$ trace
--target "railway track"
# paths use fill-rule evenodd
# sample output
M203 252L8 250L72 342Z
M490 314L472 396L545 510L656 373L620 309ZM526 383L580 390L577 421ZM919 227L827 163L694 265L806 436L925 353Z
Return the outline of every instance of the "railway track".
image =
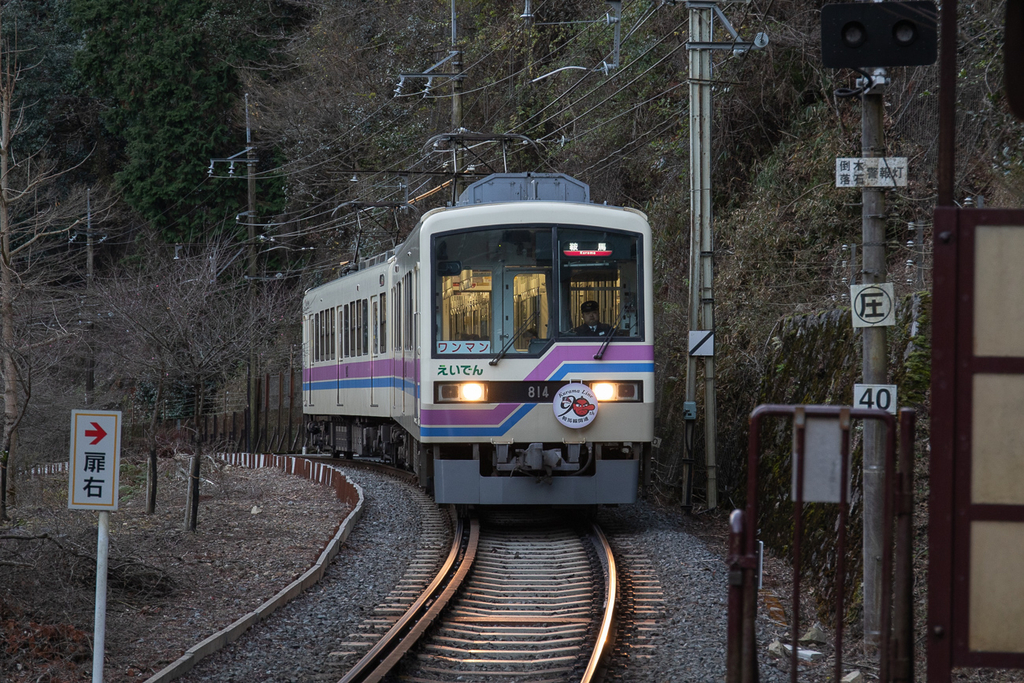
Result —
M430 683L508 680L596 682L614 639L615 563L609 546L600 529L517 514L460 522L449 557L428 588L342 679L342 683L396 680Z

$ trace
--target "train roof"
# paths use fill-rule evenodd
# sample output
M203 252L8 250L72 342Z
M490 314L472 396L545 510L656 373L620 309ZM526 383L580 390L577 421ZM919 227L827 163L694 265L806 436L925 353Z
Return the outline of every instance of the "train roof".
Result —
M583 203L590 203L590 189L588 184L563 174L517 173L494 174L475 182L465 189L456 202L456 206L461 206L520 201L557 201Z

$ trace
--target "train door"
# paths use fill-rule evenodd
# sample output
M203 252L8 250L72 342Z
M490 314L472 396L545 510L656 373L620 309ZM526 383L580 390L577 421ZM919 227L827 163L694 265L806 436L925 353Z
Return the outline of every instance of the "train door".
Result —
M391 377L392 397L392 416L401 414L401 404L399 378L401 374L400 363L401 365L402 333L401 288L401 282L397 282L393 288L391 298L393 309L392 321L393 333L393 341L390 349L392 361Z
M347 369L345 362L345 357L349 355L348 344L349 306L347 305L337 307L338 339L336 377L336 404L340 406L344 405L343 396L343 379Z
M419 275L418 265L414 271L415 283L410 276L410 308L413 313L410 317L412 338L413 368L415 373L419 368L420 336ZM413 380L413 388L414 394L413 398L416 424L419 424L420 390L420 376L415 376Z
M377 407L375 388L377 369L377 361L379 354L379 337L380 329L379 300L377 296L372 296L370 300L370 356L370 407Z
M403 278L403 301L402 305L403 325L402 373L402 415L410 413L410 400L408 396L411 377L408 358L412 356L415 342L413 304L413 289L412 272L407 272Z
M313 347L312 343L313 333L313 316L306 316L305 332L303 342L303 357L308 373L303 382L304 387L304 406L312 406L313 395L312 390Z

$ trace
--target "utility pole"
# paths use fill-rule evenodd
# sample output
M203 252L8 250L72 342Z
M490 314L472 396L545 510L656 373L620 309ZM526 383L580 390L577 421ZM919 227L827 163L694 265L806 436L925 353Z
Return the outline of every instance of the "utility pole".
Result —
M881 630L882 558L884 529L885 427L876 420L866 420L864 426L863 479L864 497L863 530L863 571L864 637L865 648L872 652L879 645ZM884 283L887 278L885 238L885 199L882 189L875 187L862 187L862 260L861 283L866 284ZM884 68L871 69L871 78L862 95L862 109L861 154L863 158L885 156L883 129L883 90L887 80ZM862 328L862 383L867 384L887 384L887 328L883 326Z
M246 214L248 253L246 276L250 287L254 287L257 271L256 218L256 166L258 162L252 140L249 100L248 92L245 96L246 143L245 149L227 158L211 158L208 175L212 176L216 162L229 163L229 177L234 177L234 166L240 161L240 157L245 154L248 186L247 191L248 207ZM252 401L253 381L252 371L255 361L255 355L251 343L247 384L248 393L245 430L246 438L246 449L250 450L255 444L254 437L257 427L253 419Z
M247 214L249 254L247 271L249 278L255 278L257 274L256 269L256 236L255 232L256 224L256 176L255 178L257 160L255 154L255 149L252 144L249 102L249 96L247 92L245 99L247 176L248 184L248 210Z
M698 357L704 358L705 440L705 465L707 472L707 509L717 509L717 433L715 368L713 344L714 320L713 278L714 274L714 243L712 229L711 163L712 89L712 50L725 50L740 54L764 48L768 43L768 34L758 33L753 42L742 41L715 0L691 0L686 3L689 14L689 39L686 46L689 54L690 126L690 223L691 227L689 337L704 340L694 345L688 344L688 354L684 411L684 433L686 453L682 461L682 506L691 507L693 447L697 416L696 403ZM716 16L723 30L728 32L733 40L720 42L714 40L714 20Z
M255 289L257 272L256 238L255 179L256 162L255 151L252 142L249 102L249 96L246 92L245 99L247 176L247 189L248 209L247 213L248 235L248 263L247 272L249 280L249 287ZM250 451L259 442L255 435L258 429L257 411L253 411L252 395L253 389L252 384L254 380L252 370L255 366L256 358L254 340L250 339L247 381L247 400L248 429L246 441ZM199 417L197 414L197 431Z
M714 331L712 210L711 195L711 48L703 47L689 50L690 130L690 225L691 229L690 294L689 318L691 331ZM714 356L704 356L705 397L705 461L707 473L707 508L717 508L716 418L716 394L714 380ZM692 506L689 488L692 484L692 452L696 428L697 355L688 354L685 404L686 408L685 437L690 463L684 463L684 506ZM689 3L689 35L697 44L709 44L712 40L712 3Z
M457 44L457 18L455 4L455 0L451 0L451 42L452 68L452 131L457 135L462 132L463 113L462 106L463 75L462 70L462 53ZM460 181L459 175L464 166L464 151L456 145L453 162L453 206L457 201L460 193L465 183Z
M861 164L869 170L878 166L865 160L885 156L883 126L883 92L888 82L886 68L929 65L935 62L937 41L937 7L932 3L923 0L912 2L863 2L826 4L821 11L822 65L831 68L852 68L862 74L855 90L835 91L840 98L860 94L862 103ZM863 476L863 630L866 655L874 652L881 642L882 602L882 564L884 528L891 520L885 520L885 427L876 420L867 420L864 425ZM861 284L880 288L888 281L885 242L885 202L881 187L895 187L898 183L890 170L885 183L869 174L850 185L840 183L840 167L837 159L837 186L860 186L862 194ZM858 318L866 309L866 303L857 304L851 291L854 325L862 331L862 383L869 385L885 385L887 377L887 323L881 320L865 325L858 324ZM940 189L943 159L940 145ZM946 93L945 83L941 83L940 93Z
M86 331L86 350L87 354L86 363L85 392L84 401L86 406L91 406L94 392L95 364L95 353L92 343L94 325L91 312L89 309L92 305L92 294L94 278L94 246L91 219L91 190L87 187L87 229L86 242L87 246L86 255L87 259L86 268L86 305L87 319L85 327Z

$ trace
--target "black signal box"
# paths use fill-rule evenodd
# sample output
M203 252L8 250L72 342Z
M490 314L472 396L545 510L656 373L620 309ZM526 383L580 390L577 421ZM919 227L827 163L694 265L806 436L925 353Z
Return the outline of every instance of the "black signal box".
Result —
M1024 0L1007 0L1004 52L1004 76L1007 99L1011 110L1019 119L1024 120L1024 69L1021 68L1024 63Z
M824 66L835 68L856 68L913 66L934 64L937 56L937 35L938 11L935 3L929 0L905 2L864 2L829 4L821 8L822 59Z

